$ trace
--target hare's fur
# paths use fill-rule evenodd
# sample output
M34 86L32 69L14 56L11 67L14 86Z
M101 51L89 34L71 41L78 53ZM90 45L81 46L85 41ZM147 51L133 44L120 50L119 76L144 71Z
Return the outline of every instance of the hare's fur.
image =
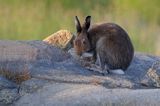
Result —
M90 27L90 21L91 17L89 16L88 15L82 27L77 17L76 18L77 37L75 39L74 43L74 47L78 55L80 55L85 52L90 51L94 51L95 60L98 60L98 62L101 68L105 71L114 70L121 69L125 71L127 69L131 62L134 55L134 49L130 39L128 35L125 31L125 30L120 27L119 25L112 23L105 23L97 25L95 25L92 27Z

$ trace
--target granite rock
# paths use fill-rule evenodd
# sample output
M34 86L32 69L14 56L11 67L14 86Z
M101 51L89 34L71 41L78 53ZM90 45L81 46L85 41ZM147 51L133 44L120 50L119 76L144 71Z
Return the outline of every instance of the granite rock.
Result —
M4 69L10 70L10 74L18 70L23 73L24 65L29 72L30 78L20 83L17 83L9 79L4 78L1 74L0 81L0 105L5 106L5 105L18 106L54 106L52 105L60 106L64 106L68 105L73 106L82 106L86 105L91 106L97 105L101 106L105 105L110 106L128 106L126 105L135 106L143 106L150 105L159 106L160 102L159 78L160 68L159 64L154 65L160 61L160 57L150 55L136 52L133 60L130 66L126 71L124 75L109 74L105 76L97 72L92 71L87 69L79 64L68 52L61 49L57 47L52 46L42 41L0 41L0 59L0 67Z

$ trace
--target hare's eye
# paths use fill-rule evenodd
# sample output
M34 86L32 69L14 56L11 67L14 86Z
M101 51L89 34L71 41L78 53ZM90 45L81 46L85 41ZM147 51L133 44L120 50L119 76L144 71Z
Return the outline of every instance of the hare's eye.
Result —
M81 41L83 42L81 43L86 44L86 41L84 40Z
M81 42L84 44L86 44L86 41L84 40Z

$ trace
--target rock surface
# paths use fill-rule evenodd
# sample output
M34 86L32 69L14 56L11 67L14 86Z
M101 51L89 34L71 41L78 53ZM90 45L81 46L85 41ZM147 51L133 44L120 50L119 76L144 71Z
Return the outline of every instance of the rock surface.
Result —
M86 69L80 65L78 63L67 51L63 51L60 49L47 44L41 41L0 41L0 59L0 69L5 69L10 70L10 73L22 71L25 65L30 73L31 78L18 84L1 76L0 77L0 106L10 105L13 106L51 106L55 105L62 106L70 106L75 105L82 106L87 105L92 106L101 106L105 105L110 106L114 105L119 106L124 106L128 105L133 106L145 106L150 105L159 106L160 102L160 93L159 86L160 78L159 80L160 66L160 57L157 57L145 54L140 53L136 53L132 62L130 66L124 75L109 74L105 76L97 72L90 71Z

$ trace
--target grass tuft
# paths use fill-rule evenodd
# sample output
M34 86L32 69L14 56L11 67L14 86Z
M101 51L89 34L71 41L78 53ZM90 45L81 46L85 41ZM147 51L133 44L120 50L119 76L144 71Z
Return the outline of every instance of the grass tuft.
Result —
M29 71L27 66L25 66L23 70L22 68L22 71L16 71L10 70L10 69L6 67L7 68L0 68L0 75L1 75L14 82L18 84L20 84L22 82L31 78L30 73L30 71Z

